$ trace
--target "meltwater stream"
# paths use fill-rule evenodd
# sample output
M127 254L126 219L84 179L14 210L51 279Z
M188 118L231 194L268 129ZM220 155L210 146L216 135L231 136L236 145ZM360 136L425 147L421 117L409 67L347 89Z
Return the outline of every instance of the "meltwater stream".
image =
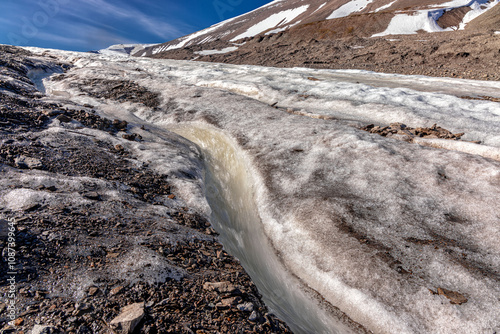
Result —
M239 259L263 296L264 302L276 315L287 323L294 333L346 333L351 332L346 326L333 319L331 315L320 307L318 302L314 297L310 296L301 288L298 280L288 272L279 259L265 234L254 199L252 176L245 163L245 157L231 138L225 135L218 130L206 127L186 125L169 129L197 144L203 152L207 172L206 183L207 198L212 210L211 221L215 229L220 235L220 240L227 252Z

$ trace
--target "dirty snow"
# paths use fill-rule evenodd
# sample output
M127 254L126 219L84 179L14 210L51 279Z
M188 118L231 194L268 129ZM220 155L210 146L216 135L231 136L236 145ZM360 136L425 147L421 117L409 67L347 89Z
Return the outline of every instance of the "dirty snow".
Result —
M460 99L462 95L500 97L500 83L458 79L395 75L353 70L286 69L166 60L130 59L56 51L48 52L76 66L68 73L73 77L59 81L44 80L47 93L65 91L70 99L78 103L92 103L103 115L125 119L132 124L151 124L162 137L171 129L187 127L207 156L214 156L215 172L220 179L230 178L226 191L227 210L242 213L257 210L253 226L260 226L280 255L279 263L306 285L359 324L376 333L493 333L499 330L500 286L498 278L500 263L498 199L500 195L500 164L494 153L500 149L500 105L496 102ZM90 77L129 79L163 95L161 110L151 110L143 105L96 99L81 95L70 83ZM373 135L356 128L371 123L386 125L392 122L402 122L413 127L439 125L455 133L466 132L465 140L480 140L483 144L433 140L418 145ZM158 168L168 170L173 162L155 154L156 147L145 147L137 141L135 152L140 152ZM453 305L443 296L431 294L439 287L463 293L469 300L464 305ZM190 190L181 196L191 205L201 198L197 196L188 201ZM232 152L217 144L221 140L232 143ZM40 195L26 194L27 201L15 205L24 205ZM235 244L245 245L244 239L236 233ZM328 333L337 331L325 324ZM273 299L279 305L283 295ZM303 301L295 301L299 310ZM231 167L243 164L237 171Z

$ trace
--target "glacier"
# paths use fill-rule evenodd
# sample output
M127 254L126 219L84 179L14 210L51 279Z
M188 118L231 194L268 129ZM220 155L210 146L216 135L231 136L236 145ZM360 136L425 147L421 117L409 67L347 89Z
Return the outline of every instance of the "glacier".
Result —
M57 80L42 79L48 99L94 105L102 116L123 118L132 124L151 126L149 136L154 139L178 133L195 143L205 159L206 167L197 166L199 173L206 173L206 184L181 184L179 196L187 205L212 218L212 223L228 233L221 233L225 246L238 256L253 278L271 307L279 316L293 323L297 313L304 317L292 327L296 332L344 333L357 331L342 316L375 333L494 333L499 331L500 281L499 211L500 185L500 106L499 102L461 98L500 97L500 82L383 74L361 71L314 70L301 68L285 69L167 60L154 60L29 48L32 52L51 56L73 67ZM91 78L131 81L161 95L162 105L153 109L137 103L91 98L74 85ZM368 133L358 128L368 124L387 125L392 122L401 122L413 127L430 126L435 123L455 133L464 132L463 141L440 141L409 143ZM135 152L159 169L169 170L176 159L157 159L155 148L137 143ZM442 289L457 292L468 300L464 304L451 303ZM274 293L277 284L288 287L291 292ZM268 285L274 269L276 285ZM252 254L251 247L264 252Z

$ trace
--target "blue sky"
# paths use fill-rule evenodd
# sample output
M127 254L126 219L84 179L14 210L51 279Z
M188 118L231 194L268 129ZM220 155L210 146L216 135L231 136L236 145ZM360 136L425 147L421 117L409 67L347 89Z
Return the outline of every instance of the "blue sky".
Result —
M24 46L34 46L79 51L87 51L101 49L113 44L126 43L161 43L202 29L221 21L245 13L272 1L270 0L130 0L125 1L115 0L0 0L0 44L10 44Z

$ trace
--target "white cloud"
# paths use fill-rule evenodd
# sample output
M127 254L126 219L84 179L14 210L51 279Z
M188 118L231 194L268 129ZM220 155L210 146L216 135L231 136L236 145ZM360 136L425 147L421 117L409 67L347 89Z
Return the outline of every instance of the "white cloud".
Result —
M0 24L3 25L13 25L15 24L14 20L0 17Z
M41 40L46 41L57 43L72 45L79 45L87 43L84 39L62 36L59 34L55 34L48 32L39 32L36 37Z
M89 6L101 13L110 15L119 18L130 19L132 24L135 22L148 32L164 39L175 37L185 34L185 33L181 31L175 26L162 20L144 13L130 6L125 5L117 6L105 0L88 0L78 5L87 7Z

